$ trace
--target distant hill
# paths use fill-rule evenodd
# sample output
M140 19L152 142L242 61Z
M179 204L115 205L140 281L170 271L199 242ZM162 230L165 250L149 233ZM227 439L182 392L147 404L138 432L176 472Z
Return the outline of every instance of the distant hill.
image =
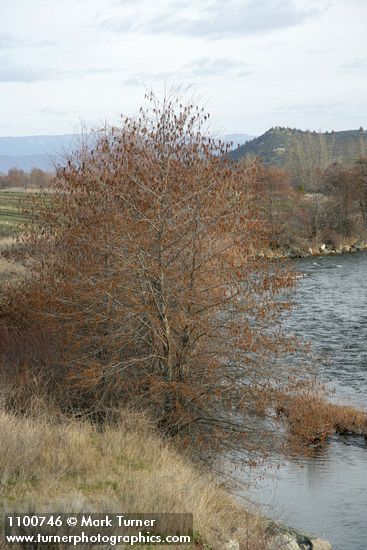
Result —
M233 142L233 150L230 154L231 158L238 160L246 155L260 156L264 163L282 166L290 166L294 161L291 157L303 155L315 158L322 155L330 163L337 160L345 163L349 163L362 154L367 155L367 131L362 129L345 131L320 133L279 127L275 127L256 138L248 134L242 133L221 135L221 139ZM55 165L62 161L62 155L74 147L77 142L77 137L74 133L63 135L50 135L11 137L0 137L0 172L6 172L13 167L29 171L34 167L52 171Z
M32 168L39 168L45 171L53 171L54 165L52 158L47 155L28 155L22 156L0 155L0 172L7 173L9 169L14 168L20 169L28 172L32 170Z
M47 135L33 136L11 137L0 137L0 172L6 172L11 168L15 167L27 171L31 170L33 167L45 170L53 170L54 164L62 160L62 154L70 149L73 145L75 141L75 135L70 134L64 135Z
M285 166L289 164L292 154L327 158L330 162L337 161L345 163L349 163L361 155L367 154L367 133L364 129L322 133L298 130L288 128L276 127L269 130L262 135L242 145L230 153L231 158L237 160L248 155L260 156L264 163Z
M63 153L72 149L75 145L77 140L77 136L73 134L67 134L63 135L46 135L32 136L10 137L0 137L0 172L5 172L14 167L25 171L29 171L33 168L40 168L46 171L52 171L56 163L61 162ZM243 133L237 134L229 134L222 136L222 139L233 142L233 148L244 144L254 137Z

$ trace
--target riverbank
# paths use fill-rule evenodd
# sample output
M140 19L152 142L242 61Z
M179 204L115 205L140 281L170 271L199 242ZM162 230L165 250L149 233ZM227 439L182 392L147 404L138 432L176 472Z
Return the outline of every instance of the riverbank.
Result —
M269 537L270 537L269 550L332 550L332 546L329 542L318 537L313 536L292 528L287 527L271 520L267 520L265 530Z
M195 515L195 547L201 550L303 550L308 547L317 550L328 550L332 547L325 541L279 525L241 507L208 473L204 473L186 457L162 440L157 432L142 416L124 413L118 426L107 426L102 435L88 423L71 421L50 410L43 409L42 403L35 401L36 407L41 405L41 409L34 417L26 418L0 411L0 439L3 453L0 449L0 475L1 483L0 502L5 510L66 510L76 512L88 510L104 512L110 510L111 503L116 510L133 511L140 510L189 512ZM3 266L4 280L21 274L14 263L4 262L0 267L0 280ZM3 245L13 244L8 239Z
M191 462L162 440L143 416L123 411L117 424L108 426L101 432L87 422L66 420L49 410L41 411L33 418L24 418L0 411L0 464L1 486L0 501L2 508L8 512L15 511L104 512L137 512L194 513L194 530L198 548L223 549L235 530L241 545L249 543L251 548L260 549L264 547L258 544L265 535L261 525L261 518L247 513L212 478L195 467ZM205 541L209 545L200 544L200 540Z
M262 517L258 512L246 510L236 502L229 492L208 473L197 466L186 456L162 439L144 415L122 410L117 422L99 431L88 422L67 419L35 397L33 405L33 413L26 417L10 413L0 408L0 504L5 512L44 512L49 511L81 513L86 511L105 513L112 511L130 513L143 510L158 513L192 513L194 518L194 540L197 550L260 550L330 550L331 546L328 542Z
M42 408L35 418L22 418L0 410L0 436L1 440L0 459L1 489L0 502L5 512L38 511L101 512L122 511L127 513L139 510L170 513L193 513L195 548L203 550L239 550L250 548L254 550L289 550L311 548L315 550L329 550L331 546L320 539L311 537L245 510L212 478L162 440L143 416L124 411L117 425L107 427L103 432L99 432L86 422L66 420Z
M299 258L306 258L310 256L324 256L346 254L360 251L367 250L367 241L363 239L356 239L342 244L338 247L322 243L310 246L306 245L300 246L292 245L287 248L273 249L267 251L266 254L262 254L272 259Z
M192 513L194 520L194 546L199 550L288 550L311 548L315 550L328 550L332 547L325 542L277 524L241 507L223 487L171 445L163 441L143 415L122 410L118 422L99 431L86 421L70 421L35 400L33 416L23 418L0 409L0 475L1 483L0 504L6 512L16 511L39 512L52 510L61 512L125 512L148 511L171 513Z

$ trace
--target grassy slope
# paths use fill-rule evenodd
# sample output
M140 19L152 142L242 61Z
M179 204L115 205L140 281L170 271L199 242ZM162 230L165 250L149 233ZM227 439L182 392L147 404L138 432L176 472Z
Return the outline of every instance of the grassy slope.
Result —
M20 232L22 223L24 223L25 219L19 211L19 202L25 195L25 193L20 191L6 191L2 190L0 193L0 239L15 236Z
M58 418L50 410L34 419L17 417L2 410L0 392L0 506L6 511L62 511L171 512L189 512L194 514L194 529L209 545L198 543L197 548L223 549L225 542L234 538L242 542L242 549L262 550L267 547L261 521L238 505L227 492L162 440L150 425L140 416L129 414L122 417L119 426L109 427L102 433L95 430L91 425L81 422L72 422ZM25 196L24 192L0 191L0 249L13 241L19 230L19 226L24 220L19 213L19 200ZM0 258L0 283L20 274L21 267Z
M22 232L22 228L27 220L21 211L21 205L27 198L39 193L39 189L19 190L10 189L0 190L0 284L6 280L10 280L15 277L24 274L25 270L21 265L6 260L1 255L2 250L8 246L14 244L16 237Z
M7 511L17 511L134 512L191 512L194 516L194 530L207 541L208 545L197 543L198 548L224 549L226 541L233 539L241 541L241 549L261 550L266 548L260 520L248 514L221 488L169 445L164 443L142 416L126 413L121 416L120 424L108 427L101 433L86 423L60 419L52 421L52 413L48 411L34 419L20 418L0 410L0 505Z

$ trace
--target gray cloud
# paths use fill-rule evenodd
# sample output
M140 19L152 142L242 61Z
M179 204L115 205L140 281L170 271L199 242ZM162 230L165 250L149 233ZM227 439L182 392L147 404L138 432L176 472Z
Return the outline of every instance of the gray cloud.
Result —
M61 116L75 115L78 112L74 110L62 109L57 109L59 108L48 106L50 107L45 107L37 111L41 114Z
M147 82L160 82L168 80L175 78L175 73L166 71L168 72L153 73L139 72L133 73L131 76L123 80L123 84L127 86L140 86Z
M202 57L195 59L182 67L182 72L192 78L198 78L229 74L233 76L244 76L250 74L250 70L246 68L247 66L235 60L228 58L218 58Z
M47 71L43 71L25 67L10 66L2 65L0 68L0 82L3 83L15 83L13 82L28 83L42 81L52 80L54 77Z
M30 45L32 45L43 48L55 47L60 45L61 43L55 40L39 40Z
M199 11L197 2L190 0L170 0L167 4L165 11L144 20L136 14L123 17L115 17L101 22L103 28L121 33L131 31L141 31L153 34L167 33L172 34L197 37L219 38L245 35L264 32L289 27L302 23L305 19L318 14L321 10L311 9L301 9L296 6L293 0L227 0L210 0L201 3Z
M82 70L66 71L62 71L45 68L37 68L20 66L8 59L0 58L0 83L12 83L16 82L23 83L27 83L65 79L72 79L95 74L111 74L113 71L109 68L100 68L96 67L84 68Z
M347 63L345 63L340 65L339 68L344 69L366 69L367 67L367 58L357 58L352 61Z
M140 4L144 2L144 0L111 0L110 5L113 6L130 6L135 4L135 5L139 3Z
M247 76L251 73L247 65L230 58L219 58L201 57L193 60L174 71L164 71L156 73L140 72L135 73L123 81L124 85L135 86L140 85L145 82L161 82L165 80L193 80L201 78L208 78L218 76L224 76L237 78Z
M35 40L19 39L15 40L15 37L9 33L4 33L0 32L0 50L5 50L5 49L14 47L19 48L25 48L38 47L43 48L56 47L61 43L54 40Z
M14 39L12 35L8 33L6 33L0 32L0 49L4 49L9 47L13 45L14 43Z
M339 109L344 108L347 104L344 102L339 101L337 102L331 102L318 102L303 104L292 104L275 108L272 110L275 112L285 114L306 114L310 116L321 116L327 114L332 113Z
M107 67L89 67L91 68L86 68L80 71L68 74L74 75L78 75L83 76L81 75L106 74L111 74L115 72L115 70L111 68Z
M134 30L138 30L135 22L135 18L131 16L124 16L122 17L116 17L109 19L104 20L99 23L98 26L100 28L107 31L111 30L115 32L120 33L130 32Z

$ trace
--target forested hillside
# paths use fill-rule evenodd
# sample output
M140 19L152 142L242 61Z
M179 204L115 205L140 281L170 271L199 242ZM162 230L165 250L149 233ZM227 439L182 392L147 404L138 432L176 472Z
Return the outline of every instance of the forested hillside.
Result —
M313 160L322 166L329 165L333 162L339 162L345 164L350 164L359 157L365 155L367 150L367 131L363 129L322 133L279 127L270 129L262 135L242 145L231 153L232 158L237 160L248 155L260 156L265 164L273 164L287 168L292 166L294 162L302 157Z
M229 153L232 159L248 164L261 161L260 179L264 190L263 202L267 217L275 228L273 245L293 249L307 250L311 247L319 251L320 245L329 246L332 251L340 251L343 247L364 241L366 237L367 219L367 132L363 129L338 132L318 133L277 127L269 130L264 134Z

